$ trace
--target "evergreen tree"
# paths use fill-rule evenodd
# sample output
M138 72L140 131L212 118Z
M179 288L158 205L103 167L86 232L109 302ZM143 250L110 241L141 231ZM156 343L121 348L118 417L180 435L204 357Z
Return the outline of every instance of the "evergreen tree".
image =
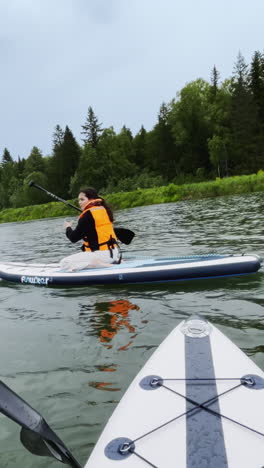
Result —
M35 145L32 149L30 154L28 158L27 158L25 162L24 175L26 176L33 172L44 172L45 169L45 165L41 151Z
M225 80L220 87L219 86L209 108L208 116L210 120L212 129L212 135L208 140L208 148L210 156L210 161L214 169L217 169L217 173L219 177L223 176L227 177L229 174L230 141L230 129L231 125L230 123L231 103L232 95L231 80ZM214 177L215 173L212 174Z
M23 178L24 171L25 167L25 162L27 161L23 158L18 157L18 160L16 164L17 168L17 174L19 178Z
M7 208L11 206L10 201L10 197L16 188L18 181L16 175L16 166L10 153L7 148L4 148L1 165L0 166L0 208Z
M121 153L120 164L123 158L129 160L127 161L133 162L134 160L133 141L133 137L130 129L125 126L123 126L120 132L117 136L116 139L117 145Z
M9 160L6 160L0 167L1 168L0 175L0 204L1 208L8 208L10 205L10 197L12 194L15 188L17 180L16 179L14 175L14 162Z
M245 60L240 51L238 54L237 60L235 64L234 71L233 75L234 73L235 82L237 86L247 86L249 81L248 70L248 66L245 62Z
M170 105L168 105L163 102L160 107L158 117L158 123L154 126L153 133L154 138L156 141L156 149L154 158L156 159L155 168L158 174L162 176L166 179L171 180L177 175L177 155L176 148L174 142L171 123L170 118Z
M259 52L255 52L251 63L250 76L250 87L257 107L258 117L260 121L262 126L264 126L264 55Z
M64 198L70 195L70 181L74 174L78 166L81 153L80 147L77 142L68 126L66 126L62 144L54 146L54 155L52 159L51 169L53 174L53 178L54 190L56 190L56 194Z
M257 147L256 143L257 133L257 109L249 84L249 77L248 68L241 53L239 53L235 68L233 82L233 90L231 104L231 130L233 165L233 172L239 174L254 172L256 169L255 161L257 153Z
M211 73L211 89L212 97L215 98L217 93L219 80L220 76L220 75L215 66L215 64Z
M147 133L144 127L142 125L139 131L135 136L133 140L134 157L134 161L137 165L140 168L144 168L146 165L146 137Z
M83 131L80 133L84 135L84 136L83 140L84 144L90 143L93 148L96 148L98 144L100 136L102 132L101 124L98 123L98 119L95 114L91 106L88 107L88 112L85 124L83 126L82 124Z
M56 147L60 147L62 145L64 138L64 133L60 125L56 125L53 135L53 151L54 151Z
M45 172L48 178L48 189L51 191L56 191L57 186L58 174L62 170L63 162L63 157L61 149L64 141L64 132L58 123L55 127L53 135L53 154L51 157L45 158Z
M7 148L4 148L4 149L2 157L2 164L8 163L9 162L13 162L13 159L10 153Z
M254 102L256 106L257 118L257 137L256 141L257 151L256 158L255 156L256 169L263 168L264 156L264 56L259 52L255 52L251 63L250 74L250 88L252 92Z

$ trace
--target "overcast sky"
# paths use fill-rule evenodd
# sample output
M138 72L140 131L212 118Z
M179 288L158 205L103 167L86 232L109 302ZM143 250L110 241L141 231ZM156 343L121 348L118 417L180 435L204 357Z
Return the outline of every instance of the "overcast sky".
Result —
M209 81L214 64L220 73L221 80L229 78L232 74L239 50L249 64L256 50L264 52L264 0L61 0L0 0L0 55L1 59L0 88L0 158L6 146L14 158L28 156L33 146L38 146L44 156L51 153L54 128L58 124L64 129L67 124L80 144L81 142L81 125L85 122L88 106L92 106L104 128L113 125L117 133L125 124L135 135L143 124L148 131L155 125L161 103L170 101L187 83L200 77Z

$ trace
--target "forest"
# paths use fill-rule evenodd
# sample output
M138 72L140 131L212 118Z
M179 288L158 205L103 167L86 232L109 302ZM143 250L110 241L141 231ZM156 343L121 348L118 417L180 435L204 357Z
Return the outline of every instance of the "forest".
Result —
M250 64L246 64L244 57L239 53L235 63L232 76L222 81L215 65L212 70L210 82L200 78L185 85L170 102L161 104L155 125L149 132L142 126L135 136L125 125L117 134L112 127L104 128L93 109L89 105L86 119L81 129L82 144L78 143L68 125L64 130L58 123L54 129L52 145L52 154L43 156L41 151L37 146L33 146L30 154L15 160L5 146L0 165L0 208L15 208L48 202L48 197L42 192L30 189L28 181L33 180L50 191L65 199L73 199L77 194L80 187L93 186L102 194L111 194L139 189L165 186L169 184L181 185L256 173L264 167L264 54L256 50Z

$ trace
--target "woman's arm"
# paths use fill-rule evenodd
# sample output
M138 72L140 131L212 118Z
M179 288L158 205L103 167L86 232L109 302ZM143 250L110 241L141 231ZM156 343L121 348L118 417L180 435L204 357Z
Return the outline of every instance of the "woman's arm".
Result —
M73 243L75 243L82 239L83 239L83 237L87 235L92 224L93 224L93 220L92 216L90 212L86 212L80 219L79 217L78 223L75 229L74 228L73 230L71 226L66 227L66 235L69 240Z

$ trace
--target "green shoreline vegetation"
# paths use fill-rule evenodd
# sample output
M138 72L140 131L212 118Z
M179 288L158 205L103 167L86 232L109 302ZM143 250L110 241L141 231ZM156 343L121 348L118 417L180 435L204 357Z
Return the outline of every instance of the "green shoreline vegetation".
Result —
M264 171L260 170L257 174L230 177L222 179L217 178L215 181L178 185L171 183L165 186L143 189L139 189L128 192L122 192L106 195L107 200L115 210L123 209L147 205L176 202L184 200L195 200L199 199L230 195L243 194L264 191ZM74 210L60 202L49 202L49 203L18 208L8 208L0 212L0 223L18 222L48 218L68 216L74 216ZM77 205L77 200L70 200L70 202Z

